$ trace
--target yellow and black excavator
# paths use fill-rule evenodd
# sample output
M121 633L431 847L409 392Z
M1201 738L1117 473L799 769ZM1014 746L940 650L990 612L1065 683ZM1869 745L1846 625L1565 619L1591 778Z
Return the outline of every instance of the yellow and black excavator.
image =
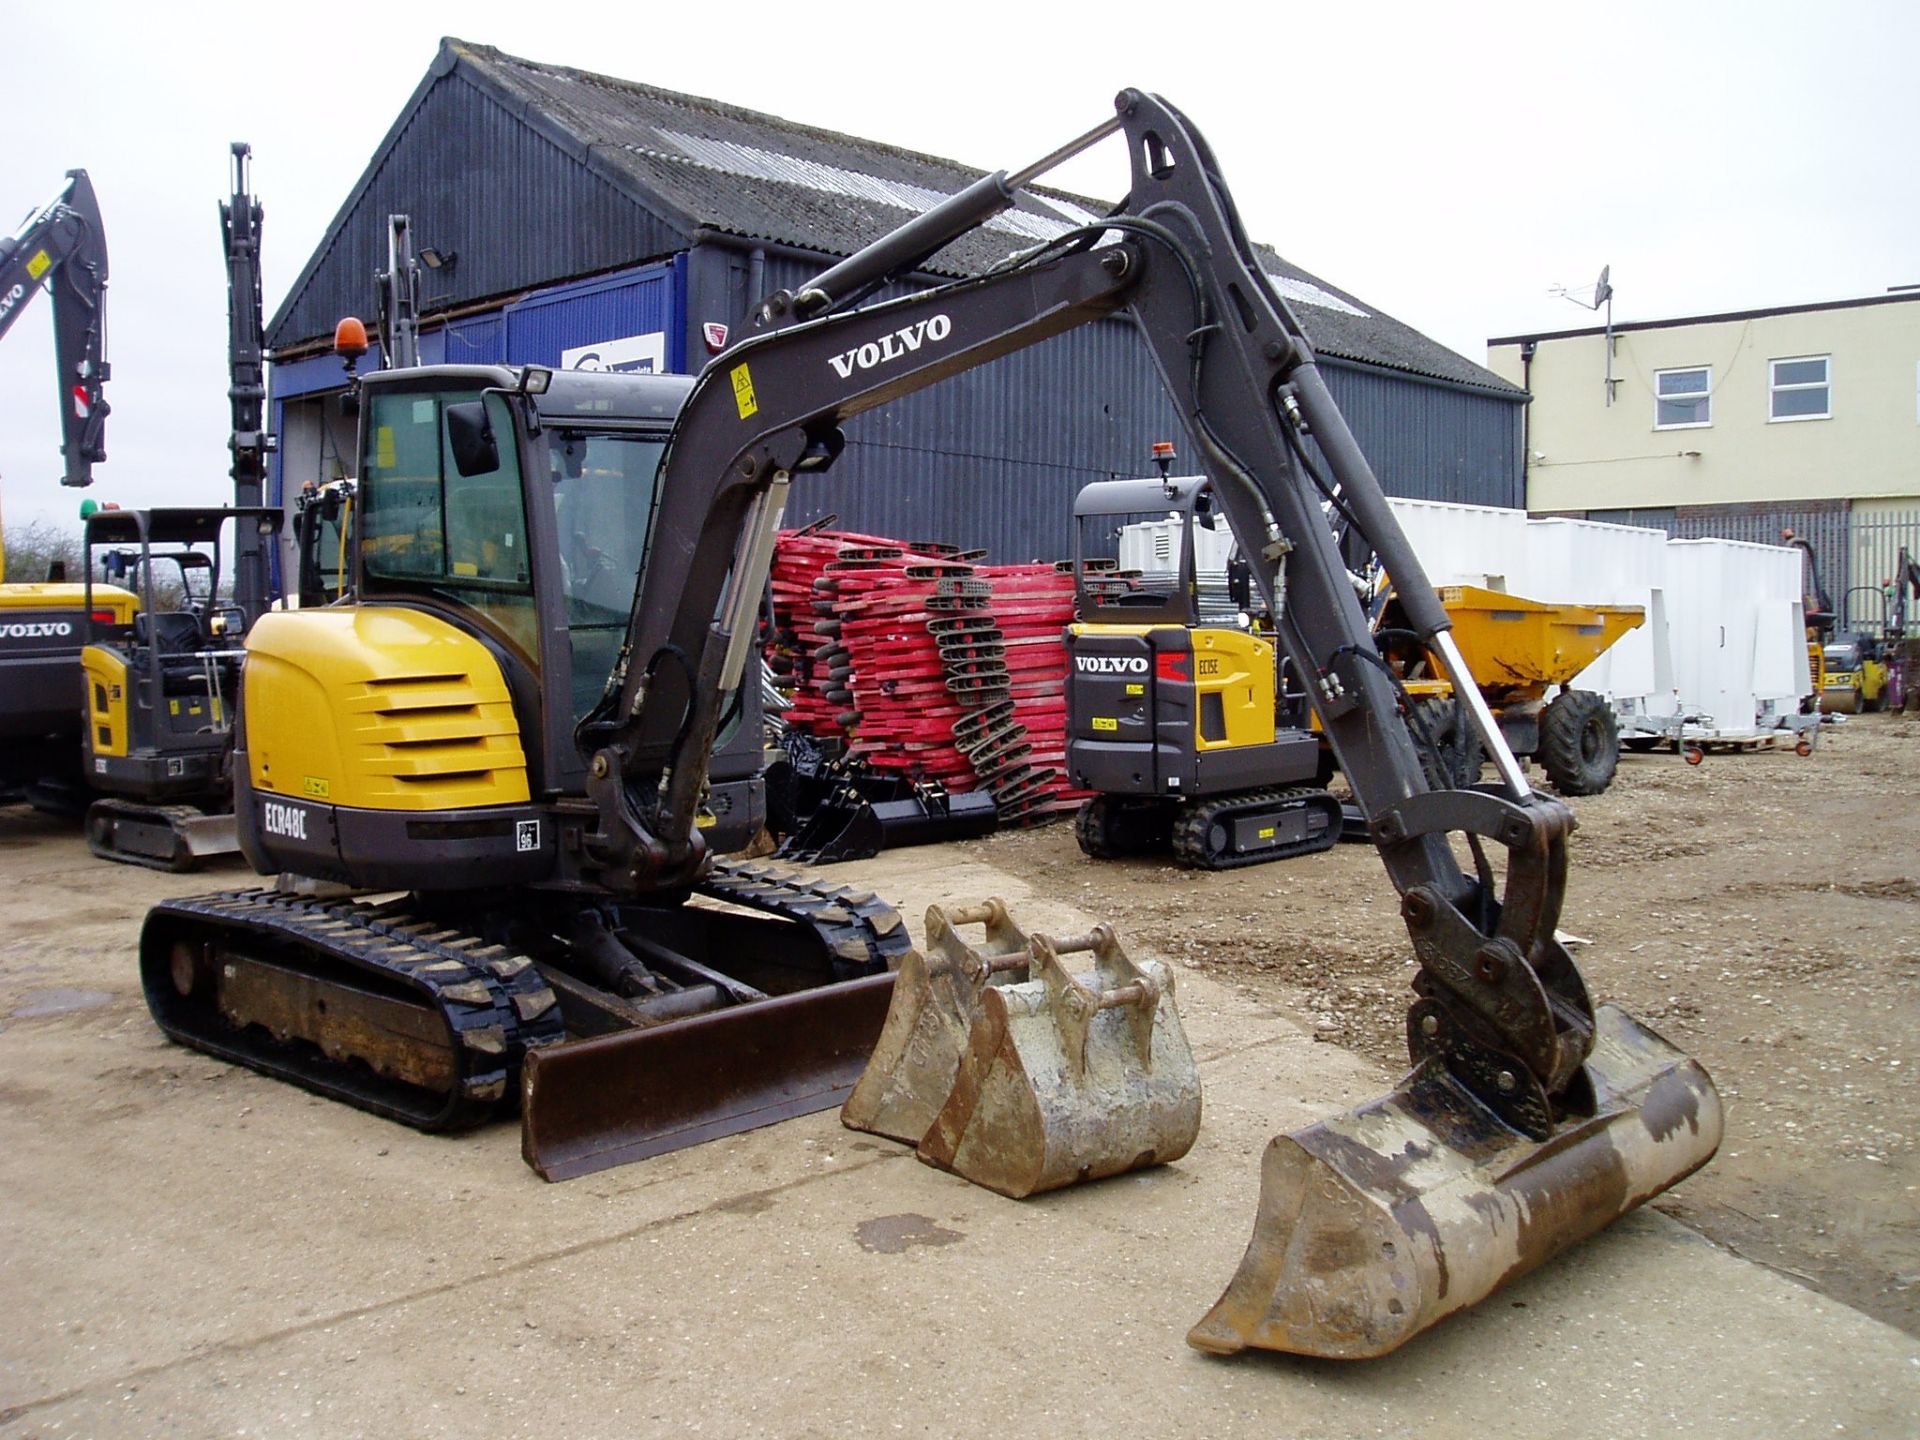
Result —
M173 1038L423 1127L471 1124L508 1105L518 1082L527 1155L550 1176L577 1173L839 1102L873 1046L904 939L898 917L871 896L711 859L720 792L708 764L740 710L772 548L789 488L834 463L847 418L1100 317L1129 316L1152 353L1401 899L1418 964L1407 1031L1414 1068L1392 1093L1270 1145L1252 1240L1237 1276L1188 1339L1214 1353L1253 1346L1345 1357L1379 1354L1579 1240L1706 1162L1721 1135L1718 1099L1702 1069L1615 1007L1596 1005L1554 931L1565 889L1570 811L1529 788L1447 634L1447 619L1327 390L1301 326L1260 269L1206 142L1162 99L1129 89L1111 119L1026 170L987 176L796 290L767 297L737 342L693 380L459 367L388 371L362 381L353 603L265 615L249 635L236 766L241 842L255 865L403 897L325 900L282 888L165 902L146 919L140 966L151 1011ZM1431 788L1328 521L1328 502L1402 581L1409 623L1450 672L1500 778L1481 790ZM873 305L862 300L1002 211L1042 172L1118 132L1131 158L1130 193L1112 213L971 278ZM773 912L761 920L691 898L701 894ZM1134 997L1158 984L1135 966Z
M1076 814L1076 840L1095 859L1164 851L1189 869L1226 869L1309 854L1331 847L1343 832L1341 803L1325 790L1326 770L1305 694L1287 685L1273 635L1252 619L1251 570L1231 554L1232 536L1206 476L1171 476L1172 444L1155 445L1161 476L1093 482L1075 500L1075 621L1067 630L1068 773L1074 785L1096 792Z

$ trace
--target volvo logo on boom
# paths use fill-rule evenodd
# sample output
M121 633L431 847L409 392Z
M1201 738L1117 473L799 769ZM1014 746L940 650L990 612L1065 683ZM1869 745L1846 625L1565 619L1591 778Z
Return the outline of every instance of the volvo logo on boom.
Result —
M842 353L827 358L840 379L850 378L856 368L863 371L896 360L921 348L924 343L944 341L951 333L951 320L946 314L940 314L893 331L876 341L867 342Z
M1075 656L1076 668L1083 673L1094 674L1145 674L1149 669L1147 658L1137 656L1096 656Z
M21 283L16 283L0 296L0 323L4 323L13 310L26 295L26 288Z

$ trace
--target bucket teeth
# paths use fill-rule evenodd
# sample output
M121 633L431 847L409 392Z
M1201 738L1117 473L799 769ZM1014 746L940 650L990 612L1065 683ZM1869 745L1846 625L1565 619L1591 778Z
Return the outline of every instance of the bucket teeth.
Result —
M1678 1182L1712 1157L1722 1134L1720 1099L1704 1069L1616 1006L1602 1006L1596 1013L1594 1045L1586 1066L1594 1095L1593 1114L1563 1118L1545 1141L1532 1140L1485 1109L1434 1060L1426 1061L1385 1097L1269 1143L1263 1163L1261 1195L1251 1242L1226 1292L1187 1337L1199 1349L1227 1355L1251 1347L1333 1358L1365 1358L1385 1354L1447 1315L1474 1303Z

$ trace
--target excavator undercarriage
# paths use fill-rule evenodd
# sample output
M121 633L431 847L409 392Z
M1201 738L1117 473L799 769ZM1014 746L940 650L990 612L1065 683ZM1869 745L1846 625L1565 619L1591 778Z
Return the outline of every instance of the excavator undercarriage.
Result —
M706 903L618 903L601 898L416 894L384 899L327 899L260 889L164 902L150 912L141 935L141 972L150 1010L170 1038L426 1131L465 1130L519 1106L521 1070L529 1069L524 1127L527 1162L555 1180L842 1103L880 1032L896 962L911 944L899 915L871 894L766 864L720 863L696 890ZM682 1059L703 1048L728 1085L688 1084ZM712 1017L696 1042L691 1018Z

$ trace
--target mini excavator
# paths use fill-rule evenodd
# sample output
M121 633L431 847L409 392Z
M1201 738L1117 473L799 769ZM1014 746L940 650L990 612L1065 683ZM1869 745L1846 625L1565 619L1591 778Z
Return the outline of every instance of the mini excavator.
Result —
M1261 269L1208 147L1177 109L1129 89L1111 119L1025 170L990 174L799 288L767 297L735 343L693 380L463 367L387 371L363 380L353 603L262 616L248 637L235 776L242 843L255 866L400 896L329 900L282 888L166 902L147 917L140 960L149 1007L170 1037L419 1126L472 1125L521 1097L524 1149L544 1174L565 1176L840 1103L875 1042L905 939L898 917L872 897L712 858L716 792L707 763L740 711L768 567L788 488L833 465L849 417L1104 316L1129 316L1150 350L1396 889L1417 961L1407 1032L1413 1070L1385 1097L1269 1145L1254 1233L1238 1272L1189 1341L1216 1354L1257 1347L1339 1357L1377 1356L1595 1231L1708 1161L1720 1138L1719 1098L1701 1068L1616 1007L1597 1005L1554 931L1565 891L1571 811L1531 789L1467 672L1441 606L1328 391L1302 327ZM1409 625L1448 672L1499 778L1483 788L1432 788L1340 553L1347 529L1399 579ZM1117 133L1131 157L1130 193L1111 213L970 278L875 304L864 300L1002 211L1042 172Z

